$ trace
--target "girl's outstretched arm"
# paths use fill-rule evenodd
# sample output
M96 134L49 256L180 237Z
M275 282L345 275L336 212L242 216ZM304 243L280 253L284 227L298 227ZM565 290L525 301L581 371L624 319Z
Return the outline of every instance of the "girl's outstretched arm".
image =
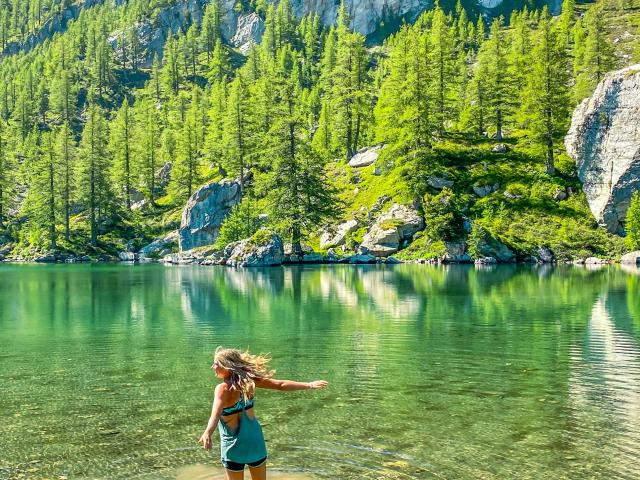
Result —
M208 450L211 448L211 436L213 432L218 424L223 408L223 396L227 386L223 382L222 384L217 385L214 392L214 399L212 407L212 411L206 428L204 432L199 439L199 443L203 444L203 447Z
M283 391L290 391L312 389L320 389L325 388L328 384L328 382L324 380L318 380L310 382L298 382L290 380L285 380L267 379L261 378L263 379L256 379L255 384L257 388L271 389Z

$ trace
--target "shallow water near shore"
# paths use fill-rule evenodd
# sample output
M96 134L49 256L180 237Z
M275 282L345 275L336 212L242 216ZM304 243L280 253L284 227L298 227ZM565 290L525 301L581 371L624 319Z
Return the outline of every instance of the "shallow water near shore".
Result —
M264 428L269 454L269 478L293 479L635 479L640 477L640 279L636 269L516 266L477 268L470 266L317 266L246 270L152 265L0 265L0 479L221 479L217 431L211 453L196 445L208 418L215 379L210 368L212 351L219 344L271 353L278 377L305 380L325 378L331 382L327 391L284 392L258 391L256 413Z

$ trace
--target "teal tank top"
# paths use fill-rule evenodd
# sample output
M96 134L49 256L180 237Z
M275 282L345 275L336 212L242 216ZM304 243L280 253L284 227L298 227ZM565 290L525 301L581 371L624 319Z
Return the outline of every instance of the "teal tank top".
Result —
M267 456L267 452L263 434L260 424L256 418L251 418L247 415L246 410L253 407L254 402L253 399L246 402L241 398L236 404L223 410L223 415L241 411L238 421L238 427L234 430L230 429L221 417L219 423L219 428L221 452L221 460L228 461L239 463L251 463L261 460Z

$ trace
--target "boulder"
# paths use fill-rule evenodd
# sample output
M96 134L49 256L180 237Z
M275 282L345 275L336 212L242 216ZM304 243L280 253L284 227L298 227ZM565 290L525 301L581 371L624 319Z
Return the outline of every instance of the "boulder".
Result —
M251 267L274 266L282 265L284 258L284 248L283 243L280 237L274 233L270 232L264 234L259 232L260 234L247 239L232 243L225 248L225 254L229 253L228 258L226 260L226 265L236 267Z
M498 184L493 184L495 185L480 185L474 186L472 187L475 194L480 197L483 198L496 191L500 188Z
M638 64L606 75L596 88L592 96L584 100L574 111L570 128L565 140L566 151L575 161L580 179L591 210L598 223L612 233L621 233L624 229L624 223L632 193L640 188L640 105L640 64Z
M477 259L473 262L477 265L493 265L498 263L497 259L494 257L489 257L481 257Z
M222 223L233 207L241 201L240 182L237 180L224 180L218 183L210 183L198 189L189 199L183 211L179 233L179 245L180 251L190 250L197 247L214 244L218 236Z
M398 204L394 204L388 211L380 215L376 221L364 237L361 247L376 256L385 257L391 255L399 250L412 240L413 235L424 228L424 220L413 207Z
M178 231L173 231L164 237L157 239L140 249L138 253L140 258L160 258L165 256L171 252L172 248L176 243L178 239Z
M354 168L360 168L368 166L374 163L378 158L383 145L377 146L364 148L358 151L349 161L349 165Z
M635 265L640 266L640 251L633 251L622 256L620 261L622 264L629 265Z
M123 262L134 262L137 260L137 256L135 253L131 252L119 252L118 255L119 260Z
M492 236L486 231L484 235L477 246L477 258L482 259L488 257L495 258L497 262L504 263L510 263L516 261L516 256L514 252L501 242Z
M567 193L563 190L559 189L557 189L554 194L553 196L553 200L557 202L566 200L568 197Z
M554 259L554 256L551 250L547 247L542 246L537 249L537 251L536 256L540 263L553 263Z
M501 143L496 145L492 148L492 153L496 153L501 154L508 152L506 151L508 150L506 145Z
M607 264L610 262L608 260L595 257L590 257L586 259L585 259L584 263L587 265L602 265Z
M471 262L471 258L466 252L466 246L465 242L445 242L445 246L447 250L447 252L441 260L444 263L464 263Z
M438 176L432 175L427 178L427 182L429 186L435 189L441 190L444 188L450 188L453 186L454 182L450 180L443 176Z
M350 264L367 264L376 263L376 256L369 254L357 254L346 258L345 261Z
M320 248L323 249L340 246L345 244L348 235L358 229L358 222L352 219L339 225L333 232L329 231L323 232L320 239Z
M265 28L264 22L260 16L253 12L249 14L243 14L238 17L236 31L229 43L234 47L239 48L240 52L245 55L249 52L251 46L259 44L262 38Z

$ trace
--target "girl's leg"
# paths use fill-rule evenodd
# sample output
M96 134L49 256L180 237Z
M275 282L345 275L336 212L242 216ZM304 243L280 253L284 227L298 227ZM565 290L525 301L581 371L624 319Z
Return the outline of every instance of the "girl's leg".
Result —
M261 465L257 467L249 467L250 472L252 480L266 480L266 462Z
M225 469L226 477L227 480L244 480L244 471L235 472L227 469Z

